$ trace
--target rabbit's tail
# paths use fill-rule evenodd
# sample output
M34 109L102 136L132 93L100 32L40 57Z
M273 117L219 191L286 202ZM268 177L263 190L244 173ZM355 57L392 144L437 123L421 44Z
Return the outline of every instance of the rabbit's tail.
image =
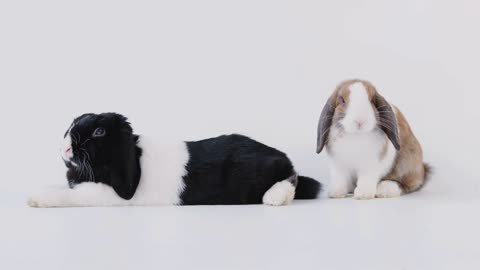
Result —
M317 198L319 194L322 189L322 184L319 182L311 178L303 176L298 176L297 181L297 183L295 193L295 199L313 199Z

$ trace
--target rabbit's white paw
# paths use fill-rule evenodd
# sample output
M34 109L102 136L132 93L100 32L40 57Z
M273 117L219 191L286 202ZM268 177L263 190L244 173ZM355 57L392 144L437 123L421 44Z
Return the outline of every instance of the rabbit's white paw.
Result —
M379 183L377 188L376 197L379 198L391 198L400 197L402 194L402 190L397 181L384 180Z
M374 199L376 194L376 188L372 188L368 186L359 186L355 189L354 194L354 199L361 200L367 200Z
M339 199L346 198L348 194L348 193L344 191L333 190L328 193L329 198L334 199Z
M264 194L263 201L265 205L277 206L286 205L290 204L293 200L295 195L295 188L289 181L285 180L285 181L278 182L274 185Z
M61 207L64 205L65 197L65 193L58 190L50 190L46 191L38 192L30 196L27 203L31 207L40 208L57 207Z

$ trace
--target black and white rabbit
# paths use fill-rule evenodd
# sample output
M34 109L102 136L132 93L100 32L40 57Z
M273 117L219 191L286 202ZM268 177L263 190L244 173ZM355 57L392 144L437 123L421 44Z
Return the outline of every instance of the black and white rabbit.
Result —
M284 153L241 135L231 135L193 142L179 142L175 144L162 144L160 140L135 135L128 121L123 115L113 113L85 114L75 119L65 134L62 150L62 157L68 169L67 176L69 188L54 190L47 190L31 196L28 202L31 207L122 206L135 205L208 205L263 204L278 206L291 203L293 199L315 199L321 189L321 183L306 177L298 176L288 158Z

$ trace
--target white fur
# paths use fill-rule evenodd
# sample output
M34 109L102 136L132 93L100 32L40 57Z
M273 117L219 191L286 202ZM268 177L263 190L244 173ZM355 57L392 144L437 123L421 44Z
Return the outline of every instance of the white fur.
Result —
M295 187L289 180L284 180L275 184L264 194L263 199L263 203L267 205L276 206L286 205L290 204L293 200L295 196Z
M332 185L329 194L330 198L342 198L354 190L354 199L373 199L377 192L377 185L383 176L387 174L392 167L397 153L392 143L388 141L387 151L383 159L379 159L384 148L386 136L383 132L376 128L376 122L375 113L368 98L368 93L362 83L357 83L350 87L350 100L348 104L345 117L341 122L345 129L344 131L333 125L331 126L329 145L327 152L329 158L332 178ZM360 128L355 121L362 121L362 125ZM352 189L356 186L355 190Z
M28 205L32 207L79 207L102 206L117 206L132 205L130 201L125 200L118 196L111 186L99 183L86 182L79 185L72 189L66 188L45 190L31 196L28 201Z
M354 183L352 175L352 172L345 167L339 166L341 164L337 164L330 159L330 172L331 176L334 181L332 181L332 185L329 191L329 197L336 199L344 198L350 193L354 191Z
M78 185L73 189L63 188L65 189L49 190L36 194L29 199L28 204L33 207L67 207L90 206L116 206L139 205L175 205L180 203L180 196L184 188L183 176L187 173L185 167L189 160L189 153L185 142L167 143L158 143L159 139L145 138L143 135L140 139L139 145L143 151L141 159L141 165L142 173L139 185L132 200L125 200L119 197L115 192L112 187L104 184L90 183L83 183Z
M186 174L186 166L189 160L189 153L185 142L163 143L159 143L159 139L155 139L142 136L140 139L139 145L143 150L141 161L142 175L140 182L134 197L132 199L136 205L175 205L180 203L180 195L184 188L184 183L183 178Z
M368 97L368 92L362 83L358 82L353 84L349 87L351 91L350 92L349 100L347 108L345 117L340 121L343 126L348 133L362 133L366 132L371 131L376 127L376 121L375 112L372 107ZM362 123L361 127L358 126L358 123Z
M398 182L394 181L387 180L383 180L378 184L376 196L378 198L393 198L398 197L402 195L402 190L399 185Z

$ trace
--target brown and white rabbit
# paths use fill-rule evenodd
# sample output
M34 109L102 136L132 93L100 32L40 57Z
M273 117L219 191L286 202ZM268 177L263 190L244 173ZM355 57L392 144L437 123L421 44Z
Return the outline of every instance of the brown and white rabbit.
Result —
M328 100L322 112L318 127L317 154L326 148L330 163L332 182L329 194L329 198L343 198L353 191L355 199L365 199L397 197L403 194L419 190L424 185L431 168L423 162L423 154L421 146L412 131L404 116L397 107L390 104L381 96L369 81L355 79L345 81L340 84Z

